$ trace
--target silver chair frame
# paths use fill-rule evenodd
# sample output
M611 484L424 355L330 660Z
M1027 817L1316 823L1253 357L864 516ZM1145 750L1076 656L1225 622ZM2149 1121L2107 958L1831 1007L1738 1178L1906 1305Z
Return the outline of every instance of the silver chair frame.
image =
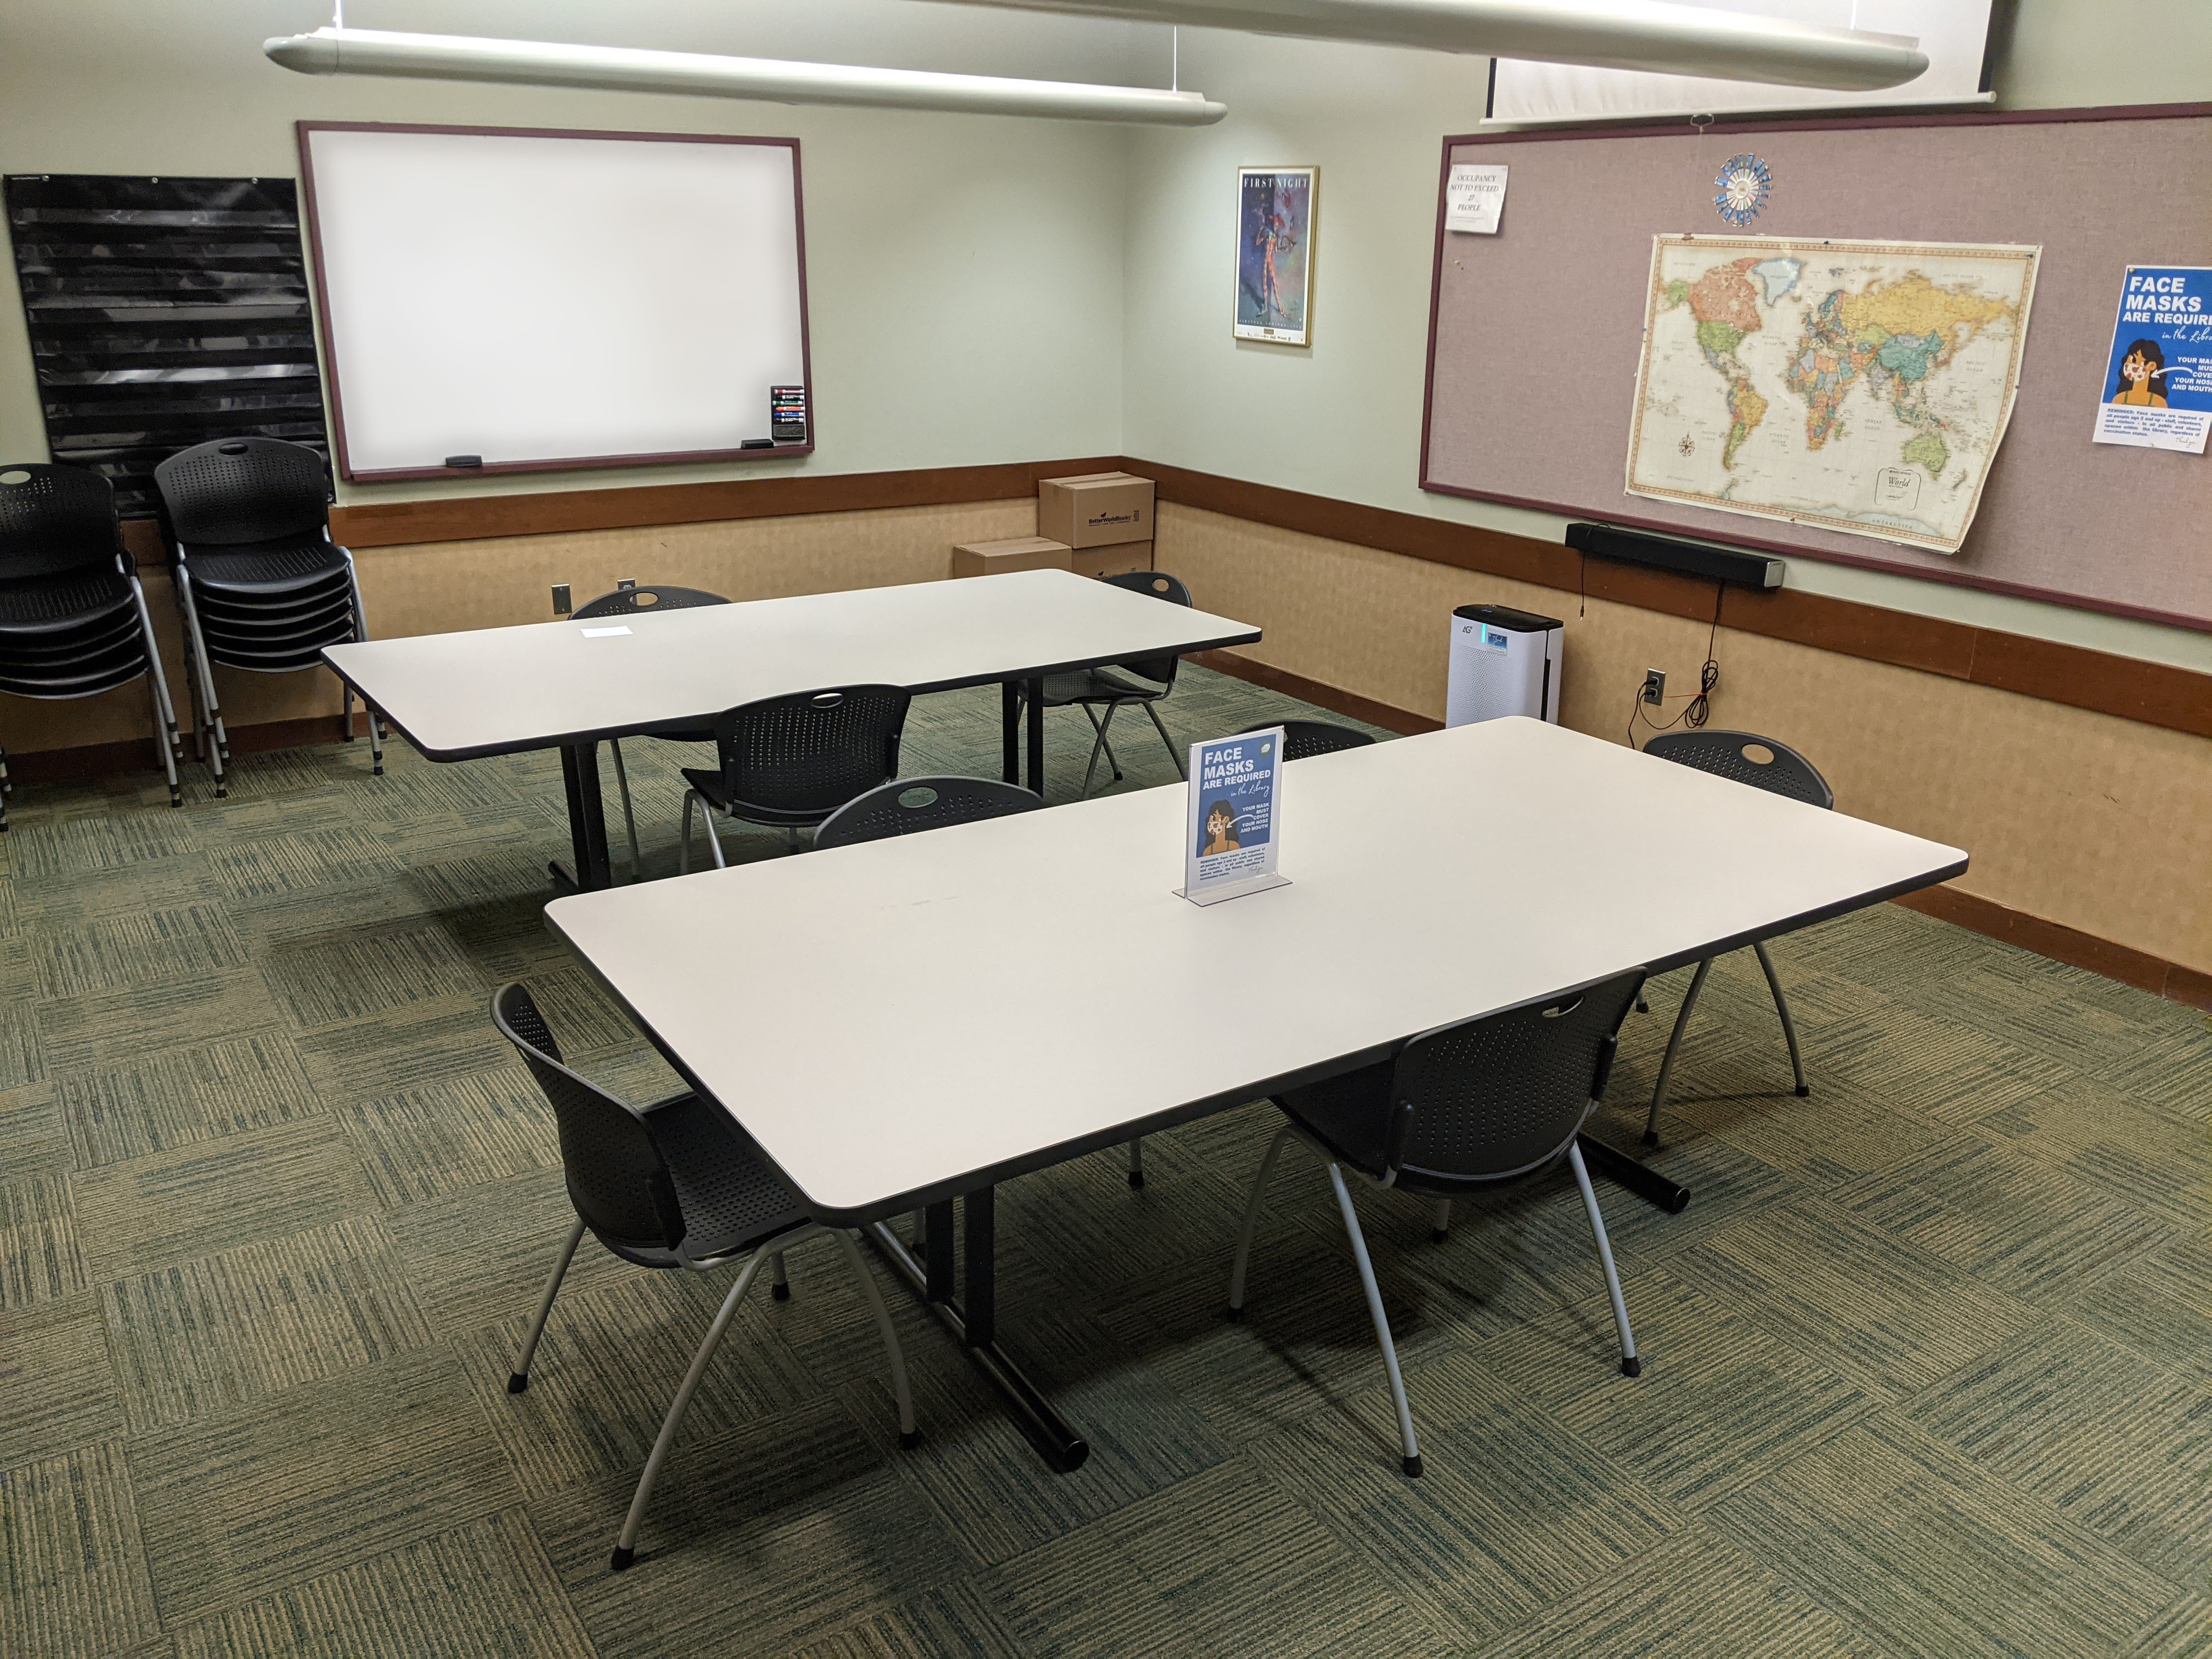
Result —
M1642 1140L1646 1146L1655 1147L1659 1145L1658 1127L1659 1115L1667 1094L1671 1072L1689 1019L1715 959L1709 957L1698 962L1674 1023L1656 1077ZM1761 967L1782 1025L1792 1070L1795 1096L1802 1097L1809 1095L1794 1023L1785 996L1763 940L1752 945Z
M1229 1291L1230 1317L1243 1318L1250 1248L1274 1165L1285 1142L1296 1140L1325 1164L1352 1252L1368 1312L1380 1346L1401 1443L1401 1470L1410 1478L1422 1474L1422 1459L1397 1355L1365 1241L1341 1163L1320 1142L1294 1123L1286 1123L1270 1141L1245 1207L1233 1258ZM1622 1374L1633 1376L1642 1373L1628 1315L1600 1207L1577 1145L1570 1138L1564 1155L1575 1177L1596 1247L1620 1341ZM1439 1200L1431 1213L1437 1237L1449 1220L1450 1200ZM1391 1178L1380 1179L1354 1170L1369 1186L1380 1189L1393 1186Z
M678 1428L708 1366L764 1260L770 1262L777 1300L789 1299L783 1252L816 1236L835 1237L869 1306L889 1359L898 1412L901 1447L910 1448L919 1442L908 1375L901 1346L881 1291L858 1249L858 1232L809 1224L747 1250L695 1259L679 1244L676 1253L684 1269L704 1272L741 1261L738 1276L721 1303L679 1386L649 1454L611 1556L612 1571L623 1571L635 1561L635 1546L651 1494ZM561 1284L587 1228L580 1218L565 1239L508 1380L508 1393L521 1394L528 1386L529 1369Z

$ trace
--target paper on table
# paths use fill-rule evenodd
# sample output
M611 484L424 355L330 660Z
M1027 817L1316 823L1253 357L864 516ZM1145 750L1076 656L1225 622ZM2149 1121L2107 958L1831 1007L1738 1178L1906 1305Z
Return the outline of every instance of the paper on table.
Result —
M629 635L632 631L627 625L599 628L586 628L581 630L584 638L599 638Z
M1446 190L1446 228L1449 231L1493 234L1498 232L1506 190L1507 167L1504 164L1455 164L1451 167Z

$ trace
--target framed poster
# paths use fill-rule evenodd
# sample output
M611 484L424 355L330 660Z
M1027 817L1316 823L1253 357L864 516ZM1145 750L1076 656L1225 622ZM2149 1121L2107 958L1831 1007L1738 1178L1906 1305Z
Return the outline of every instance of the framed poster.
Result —
M1246 167L1239 169L1234 333L1236 337L1298 346L1309 345L1315 202L1317 167Z

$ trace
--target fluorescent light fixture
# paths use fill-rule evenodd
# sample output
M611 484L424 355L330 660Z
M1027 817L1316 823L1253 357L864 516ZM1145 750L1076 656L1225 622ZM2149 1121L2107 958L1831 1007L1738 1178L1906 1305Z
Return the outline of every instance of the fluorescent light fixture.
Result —
M1929 65L1913 37L1818 27L1779 19L1651 0L959 0L965 3L1323 40L1411 47L1544 62L1850 91L1881 89L1912 81Z
M820 104L1193 126L1223 119L1227 107L1193 92L931 72L623 48L325 27L310 33L268 40L264 53L278 64L306 74L348 74L696 94L797 104Z

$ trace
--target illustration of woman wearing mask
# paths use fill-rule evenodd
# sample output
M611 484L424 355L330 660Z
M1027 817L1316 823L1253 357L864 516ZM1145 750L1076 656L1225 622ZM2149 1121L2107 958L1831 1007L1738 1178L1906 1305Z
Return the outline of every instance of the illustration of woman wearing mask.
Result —
M2169 404L2158 381L2166 368L2160 343L2152 339L2138 339L2131 343L2119 366L2114 387L2108 401L2113 404L2141 407L2166 408Z
M1210 805L1205 815L1199 853L1202 858L1239 849L1240 843L1237 837L1237 814L1229 801L1222 799Z

